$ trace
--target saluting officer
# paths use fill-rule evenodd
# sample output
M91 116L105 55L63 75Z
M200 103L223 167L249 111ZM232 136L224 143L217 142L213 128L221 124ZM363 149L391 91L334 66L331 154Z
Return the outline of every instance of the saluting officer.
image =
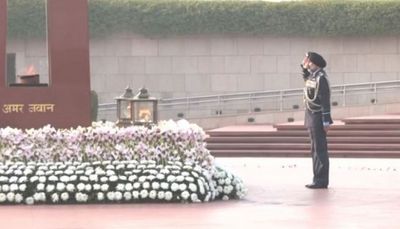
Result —
M313 166L313 181L311 184L307 184L306 187L312 189L318 189L327 188L329 183L329 161L327 141L326 135L330 125L333 123L330 112L330 88L326 73L324 70L327 64L323 57L319 54L314 52L308 52L303 60L301 65L303 72L303 77L305 81L304 93L305 111L305 125L308 129L311 142L311 150Z

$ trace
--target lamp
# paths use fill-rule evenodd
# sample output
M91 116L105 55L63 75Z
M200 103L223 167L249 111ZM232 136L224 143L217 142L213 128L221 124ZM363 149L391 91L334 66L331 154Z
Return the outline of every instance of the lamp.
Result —
M138 125L145 125L156 124L157 122L158 111L157 108L158 100L155 98L150 96L147 89L143 87L142 87L132 100L133 109L132 110L132 114L133 114L132 118L133 124Z
M128 126L133 124L132 119L133 115L133 100L134 96L131 88L128 86L125 90L124 94L120 96L115 98L117 102L117 114L118 120L116 124L119 126Z

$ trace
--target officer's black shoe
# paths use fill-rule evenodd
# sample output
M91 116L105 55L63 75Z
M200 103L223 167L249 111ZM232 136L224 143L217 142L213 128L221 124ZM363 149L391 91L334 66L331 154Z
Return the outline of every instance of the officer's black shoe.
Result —
M313 189L326 189L327 187L327 185L325 185L314 183L309 184L305 185L306 188Z

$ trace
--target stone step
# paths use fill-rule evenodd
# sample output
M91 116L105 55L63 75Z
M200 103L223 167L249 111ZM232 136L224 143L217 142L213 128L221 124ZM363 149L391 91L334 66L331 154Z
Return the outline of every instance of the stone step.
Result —
M239 150L212 150L211 154L216 157L310 157L311 155L309 150L249 150ZM398 151L348 151L342 150L344 151L329 150L329 157L339 157L362 158L400 158L400 155Z
M246 157L279 156L310 156L310 148L308 132L302 122L295 122L275 125L271 126L244 126L236 128L231 127L206 132L210 136L206 139L207 147L215 156L241 156ZM335 121L328 133L328 149L331 156L344 157L383 157L400 158L400 115L390 116L359 118L352 118Z
M220 136L204 139L208 144L215 143L305 143L309 142L309 136L249 136L243 135L245 136ZM396 137L369 136L365 137L351 136L353 137L331 136L327 139L329 143L358 143L371 144L400 143L400 136Z
M341 130L399 130L400 132L400 124L382 124L378 123L372 124L360 124L356 123L358 124L335 125L331 126L330 131ZM276 131L285 130L306 130L306 127L303 125L294 125L296 124L290 125L286 124L282 124L280 125L274 125L274 127L278 130Z
M273 136L308 136L308 132L304 129L299 130L290 130L268 131L208 131L207 134L210 138L221 136L232 136L241 137L246 136L250 137ZM378 136L383 137L400 137L400 129L398 130L377 130L373 131L357 130L331 130L328 132L328 136L352 136L364 137L369 136L374 137Z
M347 125L358 124L395 124L399 125L400 123L400 115L381 115L383 116L359 117L352 118L348 118L341 120L341 121Z
M253 150L310 150L310 144L306 143L288 143L284 144L278 143L241 143L237 144L227 143L211 143L206 146L208 150L222 150L220 149L229 150L245 150L249 149ZM398 151L400 155L400 143L398 144L329 144L329 149L333 150L362 151Z

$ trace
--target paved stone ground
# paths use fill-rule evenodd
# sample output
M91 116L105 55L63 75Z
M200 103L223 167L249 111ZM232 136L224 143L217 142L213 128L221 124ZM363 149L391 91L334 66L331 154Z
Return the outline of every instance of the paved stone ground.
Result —
M170 228L306 228L400 228L400 159L349 159L337 158L331 159L331 184L328 190L310 190L303 187L311 180L311 159L305 158L216 158L219 164L243 178L248 188L248 193L245 199L236 201L222 201L199 204L150 204L96 205L26 206L0 206L0 213L1 229L15 228L50 229L84 229L88 228L99 229Z

